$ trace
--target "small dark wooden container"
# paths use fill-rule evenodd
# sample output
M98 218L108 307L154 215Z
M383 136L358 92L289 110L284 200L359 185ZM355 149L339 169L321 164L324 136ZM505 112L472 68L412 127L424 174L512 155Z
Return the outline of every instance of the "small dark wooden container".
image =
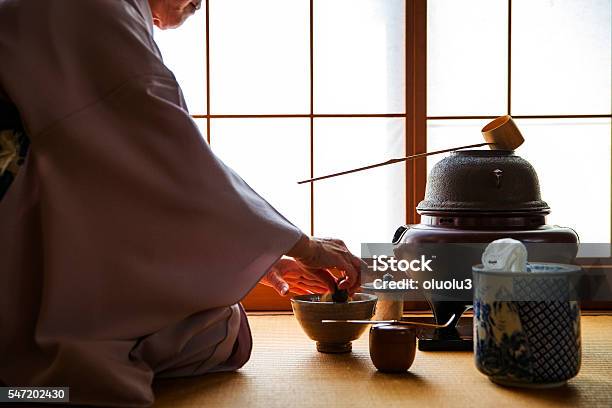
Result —
M416 331L415 327L400 325L390 325L381 324L370 327L369 344L370 356L373 363L379 371L387 373L397 373L406 372L411 366L414 360L416 351Z

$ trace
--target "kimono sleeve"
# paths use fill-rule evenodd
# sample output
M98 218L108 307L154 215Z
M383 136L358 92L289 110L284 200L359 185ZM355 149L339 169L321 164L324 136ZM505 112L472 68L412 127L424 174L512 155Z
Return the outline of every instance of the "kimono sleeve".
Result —
M230 305L240 300L303 233L279 213L213 153L184 106L181 90L172 74L164 66L153 41L144 1L35 1L52 20L25 34L22 42L41 52L28 54L35 84L23 82L10 87L9 94L18 106L32 142L31 155L39 179L41 199L41 220L44 236L46 283L49 296L62 298L61 305L78 305L81 313L96 315L100 318L82 323L93 331L110 334L135 335L156 330L168 323L202 310ZM62 307L48 310L56 324L66 318Z

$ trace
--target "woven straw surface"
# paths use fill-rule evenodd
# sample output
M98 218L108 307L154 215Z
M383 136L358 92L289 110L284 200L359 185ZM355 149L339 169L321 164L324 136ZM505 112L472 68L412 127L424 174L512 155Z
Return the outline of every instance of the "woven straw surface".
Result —
M404 375L379 374L369 360L367 334L353 344L353 353L343 355L327 355L316 352L314 343L305 336L293 316L250 316L254 340L253 354L250 361L239 372L207 375L203 377L160 381L155 386L157 399L155 407L369 407L404 407L408 406L441 407L612 407L612 316L587 316L582 319L583 361L580 373L565 386L557 389L539 390L512 389L495 385L477 371L472 361L473 355L467 352L418 352L410 372Z

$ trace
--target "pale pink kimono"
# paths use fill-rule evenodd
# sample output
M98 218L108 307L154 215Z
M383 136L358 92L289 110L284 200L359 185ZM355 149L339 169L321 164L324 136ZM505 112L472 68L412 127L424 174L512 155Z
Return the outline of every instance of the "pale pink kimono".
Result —
M279 257L295 244L301 233L213 154L187 112L180 88L164 64L152 37L151 13L146 0L0 0L0 100L16 107L32 144L26 162L0 205L0 383L23 386L69 386L72 402L97 405L148 406L154 401L151 385L154 376L183 376L240 368L250 356L251 338L244 310L237 304Z

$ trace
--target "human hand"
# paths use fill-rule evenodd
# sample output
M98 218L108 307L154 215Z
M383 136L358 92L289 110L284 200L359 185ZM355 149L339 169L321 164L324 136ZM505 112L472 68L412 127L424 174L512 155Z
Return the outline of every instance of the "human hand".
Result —
M324 269L335 271L339 271L342 275L338 283L338 288L347 290L351 295L359 288L360 282L361 267L366 264L361 259L353 255L348 249L342 240L334 239L308 238L305 234L290 251L287 255L293 257L302 268L310 271Z
M295 260L283 258L279 260L261 280L260 283L273 288L281 295L285 296L289 291L299 295L303 294L324 293L334 291L337 283L335 277L328 271L324 269L304 270Z

